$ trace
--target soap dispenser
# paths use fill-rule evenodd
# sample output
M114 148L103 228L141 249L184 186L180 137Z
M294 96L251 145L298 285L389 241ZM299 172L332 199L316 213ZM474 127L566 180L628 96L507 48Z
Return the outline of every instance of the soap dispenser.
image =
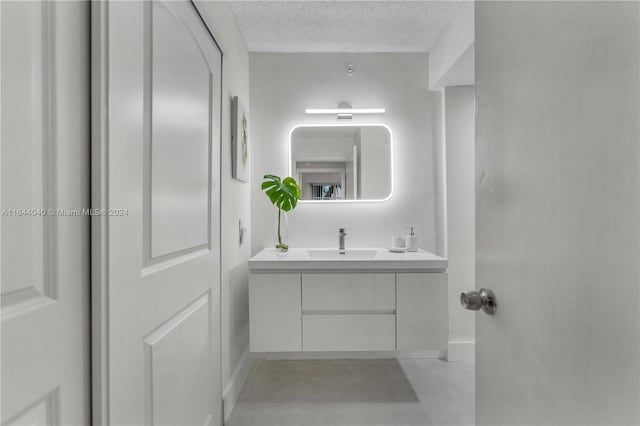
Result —
M410 235L406 237L406 245L407 251L412 252L416 252L418 249L418 238L415 234L414 231L414 227L410 227Z

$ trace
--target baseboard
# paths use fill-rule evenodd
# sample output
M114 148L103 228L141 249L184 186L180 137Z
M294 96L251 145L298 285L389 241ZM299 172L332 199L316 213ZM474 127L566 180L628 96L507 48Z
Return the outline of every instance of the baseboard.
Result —
M450 341L448 344L447 357L447 361L452 362L475 362L475 341Z
M250 371L251 359L248 348L248 346L245 350L227 384L223 392L223 402L224 422L226 422L230 416L235 406L244 383L245 382Z
M433 350L435 351L391 351L369 352L365 351L343 352L251 352L251 359L277 360L294 360L317 359L412 359L445 359L445 351Z

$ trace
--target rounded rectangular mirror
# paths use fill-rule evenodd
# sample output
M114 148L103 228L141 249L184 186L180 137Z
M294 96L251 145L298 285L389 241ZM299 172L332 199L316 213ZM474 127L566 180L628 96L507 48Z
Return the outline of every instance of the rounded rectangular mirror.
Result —
M333 124L325 125L314 124L295 126L290 133L290 173L300 184L302 191L302 202L323 202L384 201L390 197L393 189L392 154L392 134L387 126L380 124Z

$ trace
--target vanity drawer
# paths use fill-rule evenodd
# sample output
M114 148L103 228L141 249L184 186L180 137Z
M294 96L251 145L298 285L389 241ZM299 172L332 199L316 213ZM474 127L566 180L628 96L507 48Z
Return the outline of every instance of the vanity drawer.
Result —
M380 273L372 274L302 274L302 311L392 311L396 310L395 289L395 274Z
M303 351L380 351L395 350L395 315L391 314L304 314L303 319Z

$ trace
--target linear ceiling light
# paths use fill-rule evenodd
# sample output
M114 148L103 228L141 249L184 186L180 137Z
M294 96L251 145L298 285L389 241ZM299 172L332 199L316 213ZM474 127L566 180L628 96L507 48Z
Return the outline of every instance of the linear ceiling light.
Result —
M376 114L385 113L386 109L384 108L309 108L305 109L305 114Z

